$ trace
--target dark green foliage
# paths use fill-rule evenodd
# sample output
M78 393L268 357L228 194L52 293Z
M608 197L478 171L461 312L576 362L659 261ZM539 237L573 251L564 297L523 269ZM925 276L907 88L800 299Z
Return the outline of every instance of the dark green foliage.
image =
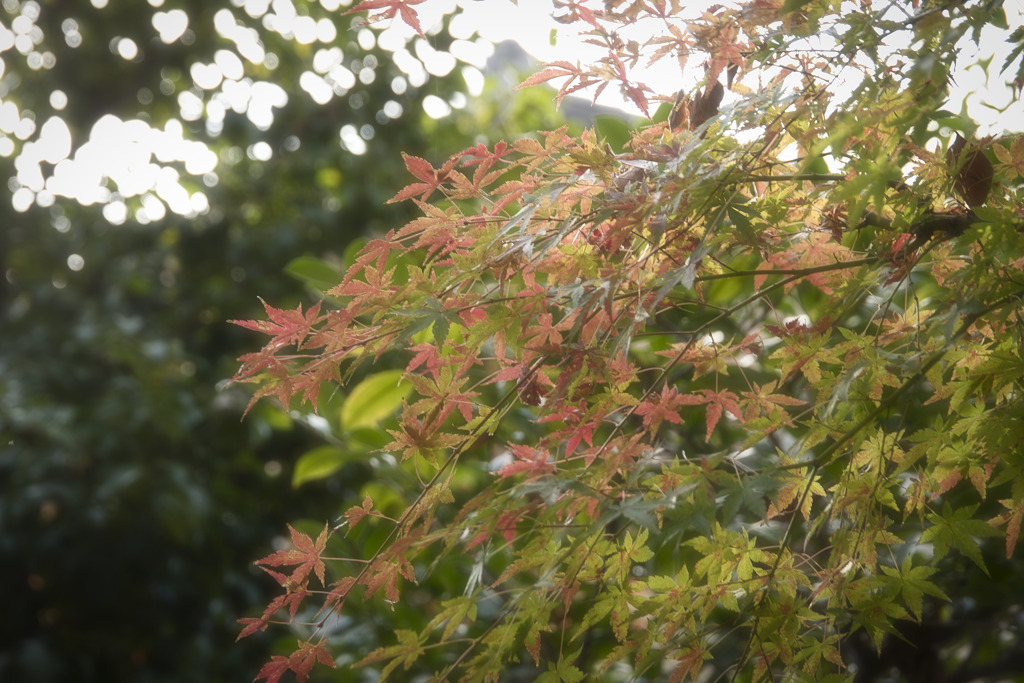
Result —
M314 49L272 32L226 1L170 3L158 10L143 2L114 2L100 11L86 3L5 3L2 22L9 27L21 13L33 14L56 66L35 71L15 48L3 53L2 98L42 122L54 114L65 120L77 149L102 115L142 119L157 129L179 114L177 95L192 88L189 67L233 46L214 30L214 16L226 10L258 30L261 42L280 59L274 72L246 63L246 75L271 80L287 90L289 100L266 132L230 112L219 135L208 133L205 117L185 125L185 138L203 141L220 156L213 187L176 165L184 187L207 194L211 210L190 219L169 213L162 221L113 225L102 217L102 205L82 206L66 198L17 213L8 197L0 203L0 590L0 681L235 681L252 679L273 643L263 635L234 646L238 618L269 600L274 585L250 563L267 552L287 520L332 509L332 501L354 495L345 481L291 489L291 468L297 456L321 442L315 431L271 406L261 406L240 423L247 392L222 386L252 339L226 319L253 317L260 309L256 294L276 302L301 300L305 282L281 274L292 258L328 255L339 263L348 241L406 218L406 207L383 205L403 168L399 150L428 156L428 147L465 143L453 125L423 116L420 102L428 93L446 96L462 86L457 72L396 97L389 84L399 73L384 50L361 51L348 17L302 2L298 10L333 21L347 61L372 54L378 63L376 79L321 107L299 88L299 76L311 63ZM174 8L188 12L190 43L162 44L151 22L154 13ZM368 155L352 155L339 146L339 129L346 124L376 127ZM141 52L132 62L111 53L115 36L132 37ZM405 115L381 125L376 114L387 99L401 100ZM263 140L274 150L269 162L250 159L245 150ZM72 50L63 36L67 20L74 19L83 42ZM2 175L13 179L20 140L13 155L0 159ZM54 111L49 98L55 88L67 95L67 108ZM81 271L68 268L72 253L85 260ZM447 40L443 32L431 40L442 50ZM138 207L137 197L125 199L130 213Z

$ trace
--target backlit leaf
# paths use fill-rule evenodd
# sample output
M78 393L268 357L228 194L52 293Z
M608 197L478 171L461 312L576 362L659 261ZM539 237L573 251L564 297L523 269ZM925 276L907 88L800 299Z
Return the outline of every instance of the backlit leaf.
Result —
M342 428L346 430L355 430L363 427L374 426L401 407L403 400L410 395L411 387L408 382L402 380L403 372L399 370L390 370L377 373L366 378L352 389L342 405L340 413Z

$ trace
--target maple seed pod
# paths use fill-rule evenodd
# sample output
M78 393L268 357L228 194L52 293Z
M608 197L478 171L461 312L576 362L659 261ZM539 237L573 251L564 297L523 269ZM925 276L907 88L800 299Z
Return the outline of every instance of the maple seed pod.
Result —
M690 109L690 128L694 129L698 127L709 119L718 114L720 104L724 95L724 88L720 82L716 81L713 85L709 85L702 94L698 94L694 99Z
M979 206L985 203L991 190L993 179L993 166L983 151L978 146L966 151L967 141L958 133L947 151L946 158L950 171L954 176L954 186L966 204L972 208Z

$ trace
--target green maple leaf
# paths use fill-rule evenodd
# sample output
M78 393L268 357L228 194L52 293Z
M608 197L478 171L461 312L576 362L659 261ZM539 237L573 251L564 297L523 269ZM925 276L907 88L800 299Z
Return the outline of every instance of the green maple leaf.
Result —
M930 514L927 518L934 524L922 533L920 542L933 542L936 561L945 556L953 545L969 558L988 575L989 573L981 554L980 547L976 538L998 535L999 532L982 520L972 518L979 505L963 507L953 510L947 501L943 506L942 515Z

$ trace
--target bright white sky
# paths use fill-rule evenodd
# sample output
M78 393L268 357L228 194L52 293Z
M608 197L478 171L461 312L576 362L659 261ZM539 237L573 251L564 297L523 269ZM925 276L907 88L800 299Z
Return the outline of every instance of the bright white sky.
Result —
M204 191L186 189L181 185L179 168L210 186L216 185L218 164L238 162L245 155L256 160L268 160L275 153L267 143L257 143L245 150L232 150L233 158L220 159L200 141L188 140L183 122L204 120L208 133L218 134L229 110L246 116L255 127L265 131L274 121L274 111L288 104L288 94L277 84L246 77L246 63L275 67L276 56L265 51L256 32L239 21L245 13L268 29L312 47L312 68L301 75L299 85L321 105L376 77L375 64L366 59L358 73L350 70L351 58L343 56L334 24L298 14L292 0L233 0L234 10L220 9L214 16L214 29L233 45L217 51L211 64L196 63L189 74L205 95L205 99L188 90L177 93L180 114L158 130L141 121L105 116L94 125L88 140L73 140L58 112L67 106L67 94L55 89L48 99L56 114L37 124L35 115L20 111L14 102L0 100L0 156L11 156L22 142L16 162L17 183L12 196L13 207L22 212L34 204L47 207L63 195L85 204L102 203L104 216L112 223L160 221L168 211L192 217L210 210ZM478 93L483 81L479 70L489 54L489 41L516 40L540 61L564 60L585 63L601 55L596 47L581 44L574 28L551 20L551 0L519 0L517 7L507 0L432 0L419 6L425 28L457 3L466 11L451 27L456 41L450 54L439 53L400 22L379 33L361 29L356 39L365 50L376 44L391 52L405 76L391 81L396 98L382 105L383 114L394 119L402 115L401 94L409 87L422 85L430 75L444 75L459 67L466 80L469 97ZM968 68L980 55L963 54L952 101L968 98L970 115L982 125L982 133L1024 129L1024 103L1015 101L1004 76L985 74L981 67ZM19 51L32 69L51 69L56 57L43 49L43 33L35 24L41 0L22 0L21 13L8 27L0 24L0 76L5 51ZM153 31L165 43L177 42L189 29L190 18L183 10L163 8L164 0L146 0L153 8ZM682 75L672 60L664 60L658 71L637 74L639 79L666 95L696 84L697 75ZM365 153L374 134L373 127L345 125L340 129L339 146L353 154ZM465 98L446 101L430 95L423 104L428 114L437 117L465 104ZM983 49L998 48L992 66L1001 66L1005 57L1005 38L994 31L981 37ZM109 45L113 55L128 60L136 58L139 48L131 38L118 38ZM1005 7L1011 29L1024 23L1024 0L1006 0ZM73 19L62 25L64 42L74 48L84 39ZM599 102L635 113L614 88L608 88ZM656 28L638 23L629 29L640 41ZM329 11L343 11L344 0L318 0ZM41 162L55 164L53 174L45 178ZM697 0L688 6L699 12L710 0ZM125 199L139 196L141 205L131 209ZM57 229L66 230L71 226L58 220ZM100 8L109 0L89 0ZM487 40L472 40L474 30ZM77 258L75 270L85 265Z
M584 44L578 39L577 28L557 23L551 19L552 5L551 0L519 0L517 8L508 0L487 0L481 1L460 2L469 21L476 26L480 35L494 42L509 39L516 40L530 53L543 62L562 60L586 62L602 55L598 48ZM1017 100L1011 88L1005 84L1013 75L1000 76L998 72L1009 51L1006 41L1007 33L988 27L981 37L979 53L961 54L954 86L951 92L950 102L967 101L970 115L980 126L979 135L1024 130L1024 101ZM655 71L639 72L637 79L666 94L671 94L682 86L693 87L698 76L696 71L689 75L690 83L679 72L672 61L665 59ZM1024 24L1024 0L1005 0L1004 5L1010 31ZM636 115L641 113L610 88L600 100L603 105L617 107ZM696 13L722 0L697 0L686 5ZM993 54L991 73L987 73L977 64L978 58ZM650 35L652 27L638 24L632 28L636 36ZM548 38L555 31L554 45Z

